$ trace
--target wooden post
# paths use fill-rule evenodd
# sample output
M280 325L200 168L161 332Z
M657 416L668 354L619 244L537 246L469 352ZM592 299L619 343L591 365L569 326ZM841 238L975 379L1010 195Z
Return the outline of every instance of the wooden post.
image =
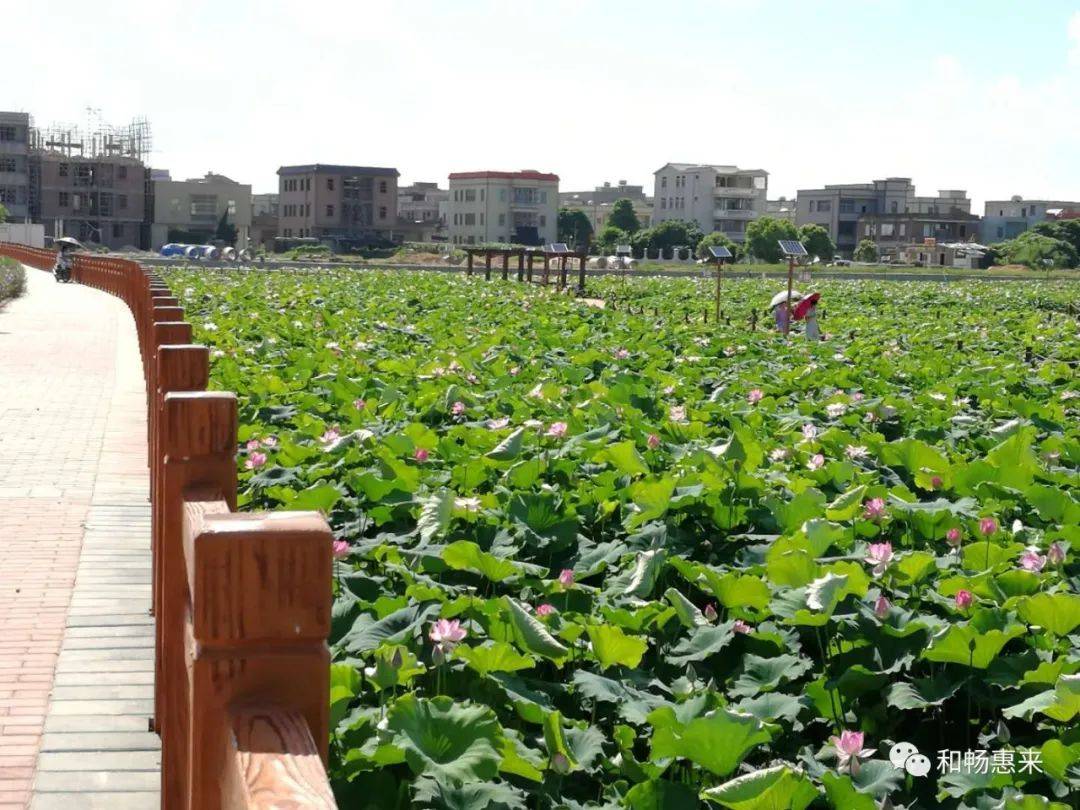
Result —
M550 258L546 252L545 252L543 256L543 284L547 286L549 282Z
M720 315L721 293L721 280L722 262L717 258L716 265L716 279L715 302L715 320L717 325L719 325Z
M473 260L474 258L473 253L470 249L467 253L467 276L472 276L473 272Z
M527 280L530 284L533 280L534 258L534 253L530 251L527 255Z
M587 258L587 253L582 253L579 257L579 277L578 292L580 295L584 295L586 289L585 282Z
M489 250L485 252L485 280L490 281L491 277L492 255L491 251Z
M510 251L504 251L502 255L503 262L502 263L502 280L506 281L508 278L510 255Z
M559 285L560 289L566 288L567 280L567 266L568 256L560 256L560 263Z
M236 508L236 396L230 393L184 392L165 394L161 423L163 455L159 504L160 520L159 556L155 563L160 592L156 629L155 703L160 713L156 720L162 739L162 810L186 809L200 805L189 804L191 743L188 731L190 698L189 668L186 659L185 629L189 612L188 569L184 558L183 533L186 495L194 489L210 491L220 500L222 512Z
M517 254L518 258L517 279L519 282L523 281L525 262L525 254L523 250Z
M323 764L327 759L329 736L329 652L325 643L330 629L333 536L324 518L313 512L284 512L272 514L224 514L213 509L213 504L187 503L185 519L184 550L190 581L191 613L186 629L186 652L191 674L191 707L189 740L192 747L190 807L218 810L233 727L230 713L251 706L271 706L295 711L294 720L306 725ZM279 713L262 711L263 718ZM311 806L303 801L292 806Z
M791 302L793 287L793 274L795 261L793 257L789 257L788 270L786 307L787 309L785 321L784 335L787 336L790 331L792 312Z

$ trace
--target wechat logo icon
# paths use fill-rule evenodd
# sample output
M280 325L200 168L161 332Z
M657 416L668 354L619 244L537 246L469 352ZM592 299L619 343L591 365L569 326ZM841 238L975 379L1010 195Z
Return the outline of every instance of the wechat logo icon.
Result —
M890 748L889 757L895 769L902 769L913 776L918 777L926 776L931 768L931 763L929 758L919 752L915 746L908 742L898 742Z

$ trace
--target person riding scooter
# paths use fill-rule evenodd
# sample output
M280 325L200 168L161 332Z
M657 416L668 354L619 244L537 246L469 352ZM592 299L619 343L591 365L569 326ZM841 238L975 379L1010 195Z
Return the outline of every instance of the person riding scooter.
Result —
M57 249L57 256L53 271L54 277L57 282L70 282L72 278L73 256L75 249L81 247L79 242L69 237L63 237L53 241Z

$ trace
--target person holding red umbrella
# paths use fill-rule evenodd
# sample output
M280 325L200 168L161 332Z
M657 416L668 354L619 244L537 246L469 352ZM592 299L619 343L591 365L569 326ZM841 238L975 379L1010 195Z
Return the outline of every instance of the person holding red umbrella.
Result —
M808 340L821 341L817 318L817 304L821 297L820 293L814 292L801 299L793 308L793 315L796 320L806 319L805 335Z

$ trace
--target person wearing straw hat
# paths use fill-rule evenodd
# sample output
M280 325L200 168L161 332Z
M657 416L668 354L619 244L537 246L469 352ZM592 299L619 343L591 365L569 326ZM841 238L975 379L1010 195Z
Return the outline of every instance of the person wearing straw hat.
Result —
M788 306L788 293L785 289L771 298L768 309L772 312L778 331L783 334L787 333L792 314ZM792 289L790 296L790 300L793 305L802 299L802 294Z
M799 302L794 308L794 317L798 320L805 319L806 323L805 331L805 335L808 340L816 341L820 341L821 339L817 318L817 304L821 297L820 293L815 292L803 298Z

